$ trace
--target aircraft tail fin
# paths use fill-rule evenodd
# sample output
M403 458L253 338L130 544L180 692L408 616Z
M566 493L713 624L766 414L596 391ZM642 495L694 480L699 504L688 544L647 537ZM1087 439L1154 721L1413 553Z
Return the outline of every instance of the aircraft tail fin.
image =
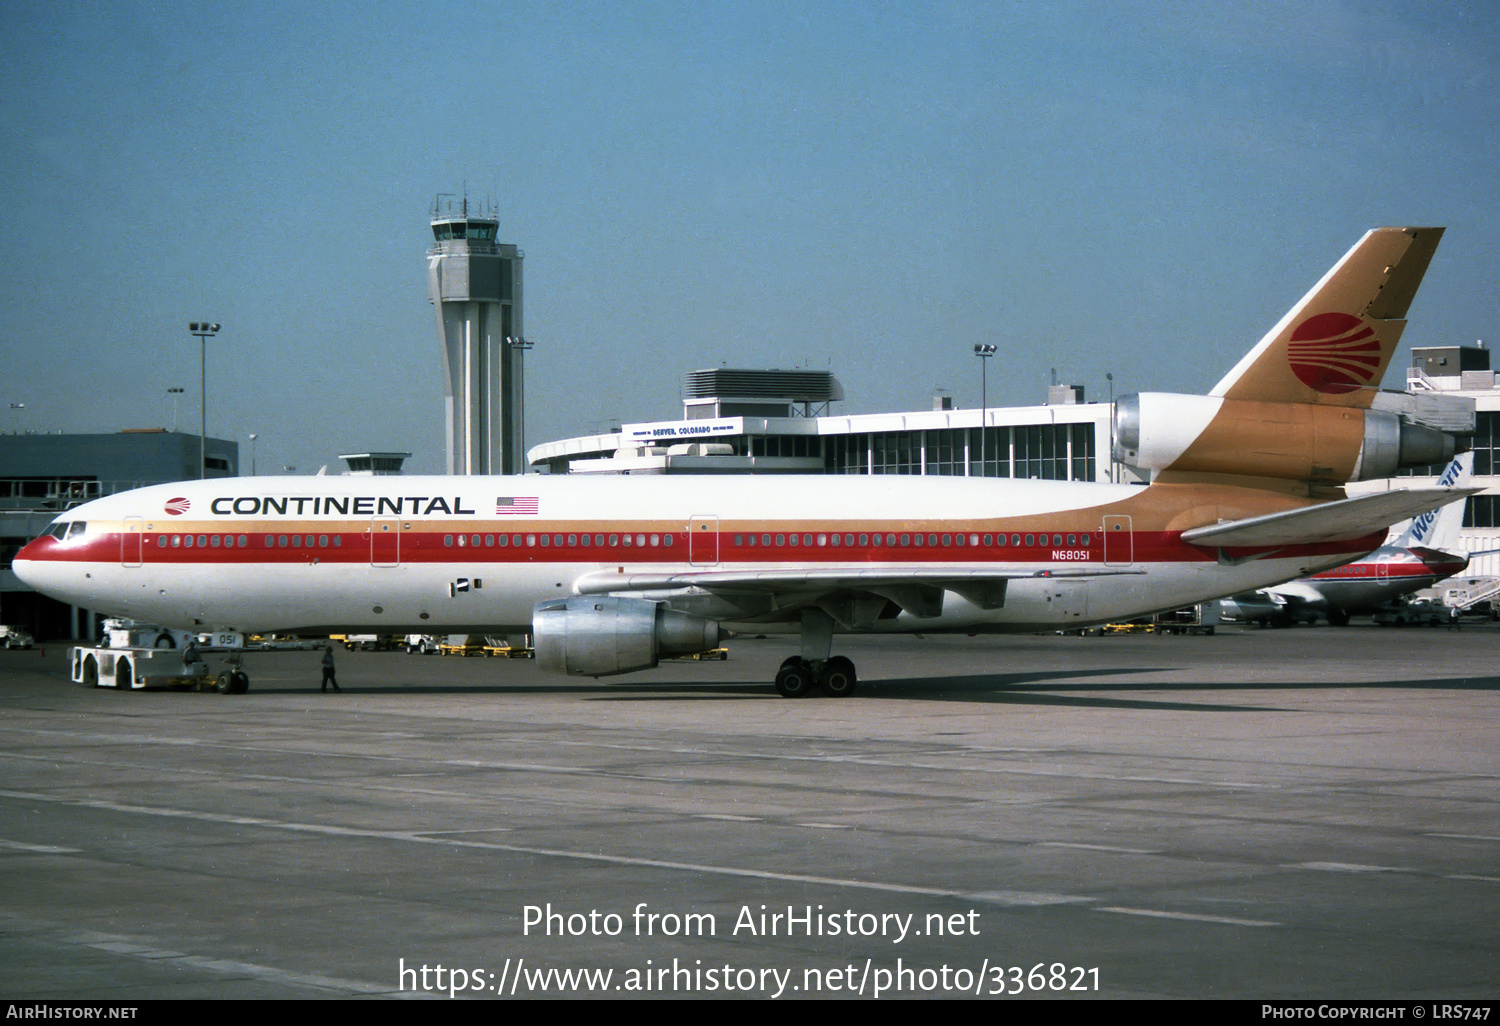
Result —
M1369 408L1404 329L1406 314L1445 229L1435 228L1384 227L1371 230L1315 285L1209 393L1224 398Z
M1459 538L1465 510L1465 502L1455 501L1442 507L1415 517L1403 532L1390 544L1407 548L1421 547L1446 552L1459 551ZM1471 451L1458 455L1451 461L1437 482L1438 487L1468 488L1472 479L1474 455Z

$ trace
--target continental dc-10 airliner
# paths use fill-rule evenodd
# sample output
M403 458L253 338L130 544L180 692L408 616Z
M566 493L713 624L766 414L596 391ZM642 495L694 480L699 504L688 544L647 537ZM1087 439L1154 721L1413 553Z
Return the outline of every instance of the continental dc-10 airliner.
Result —
M200 632L532 633L539 664L551 671L597 677L650 669L664 656L712 650L728 632L800 633L800 651L781 664L774 685L783 696L853 693L857 669L833 650L835 636L852 632L1030 632L1076 628L1164 611L1301 577L1348 562L1380 546L1388 526L1467 494L1456 489L1420 488L1348 498L1343 485L1449 459L1453 438L1370 406L1405 325L1406 313L1444 230L1389 227L1368 232L1206 396L1145 393L1123 397L1115 409L1115 458L1150 472L1150 485L926 476L633 477L629 476L256 477L169 484L120 493L69 509L15 557L14 572L37 591L83 608Z

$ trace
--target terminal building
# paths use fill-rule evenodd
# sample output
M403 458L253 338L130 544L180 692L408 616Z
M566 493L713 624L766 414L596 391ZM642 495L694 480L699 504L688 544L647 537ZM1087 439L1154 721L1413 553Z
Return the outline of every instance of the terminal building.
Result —
M716 369L690 372L687 376L683 420L625 424L617 431L538 445L527 454L532 467L554 473L649 473L931 474L1097 481L1130 480L1124 467L1111 466L1111 405L1085 402L1082 386L1053 386L1046 406L955 410L947 397L937 397L930 411L843 416L827 413L828 405L844 396L832 372Z

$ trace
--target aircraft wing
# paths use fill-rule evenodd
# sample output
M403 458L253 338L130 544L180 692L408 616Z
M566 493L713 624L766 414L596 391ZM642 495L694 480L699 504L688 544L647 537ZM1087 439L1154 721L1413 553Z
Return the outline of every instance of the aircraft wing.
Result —
M883 567L788 570L729 570L715 569L657 574L596 572L579 579L573 587L580 595L628 592L686 592L694 589L736 602L751 594L772 609L788 611L819 604L844 627L868 629L888 602L915 616L925 618L940 616L946 592L953 592L980 609L998 609L1005 605L1008 582L1025 578L1056 578L1073 579L1138 574L1145 571L1134 569L1070 567L1046 570L952 567Z
M1308 544L1361 537L1387 528L1397 521L1418 515L1482 490L1475 488L1424 488L1390 491L1331 502L1296 510L1205 526L1183 532L1182 541L1202 547L1258 547Z
M1082 578L1142 574L1140 569L1071 567L1032 571L996 568L978 568L885 567L866 569L748 570L701 570L658 574L597 572L581 577L573 586L578 595L702 588L706 590L786 592L826 591L916 585L942 587L1030 578Z

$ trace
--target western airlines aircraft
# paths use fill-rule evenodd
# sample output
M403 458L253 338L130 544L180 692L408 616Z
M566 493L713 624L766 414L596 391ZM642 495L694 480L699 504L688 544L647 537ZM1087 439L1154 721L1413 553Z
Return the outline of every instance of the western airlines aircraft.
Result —
M1465 570L1471 556L1456 549L1464 515L1464 502L1457 501L1416 518L1396 537L1359 560L1266 590L1281 606L1271 616L1294 619L1323 614L1336 626L1348 625L1351 614L1373 612L1383 603L1425 588ZM1466 489L1472 477L1473 453L1468 451L1455 457L1438 480L1439 485Z
M1322 614L1335 626L1347 626L1351 614L1373 612L1385 602L1422 589L1463 571L1472 556L1456 550L1464 513L1463 501L1455 501L1412 520L1399 534L1364 557L1305 578L1253 592L1238 594L1220 601L1225 615L1266 625L1285 626L1305 618L1311 624ZM1452 486L1465 495L1471 492L1473 454L1467 451L1455 457L1438 480L1439 486Z
M1442 228L1382 228L1367 233L1207 396L1140 394L1116 404L1116 458L1153 472L1150 486L944 477L446 477L221 479L156 486L98 499L68 511L14 559L15 573L40 592L86 608L198 631L533 632L538 660L550 670L595 677L653 668L661 656L714 648L725 630L801 633L801 651L783 662L774 684L788 698L818 686L841 697L856 687L855 666L832 652L834 634L848 632L1027 632L1075 627L1148 614L1297 578L1347 562L1379 546L1389 525L1455 499L1454 489L1425 488L1347 499L1342 485L1451 457L1452 439L1370 407Z

